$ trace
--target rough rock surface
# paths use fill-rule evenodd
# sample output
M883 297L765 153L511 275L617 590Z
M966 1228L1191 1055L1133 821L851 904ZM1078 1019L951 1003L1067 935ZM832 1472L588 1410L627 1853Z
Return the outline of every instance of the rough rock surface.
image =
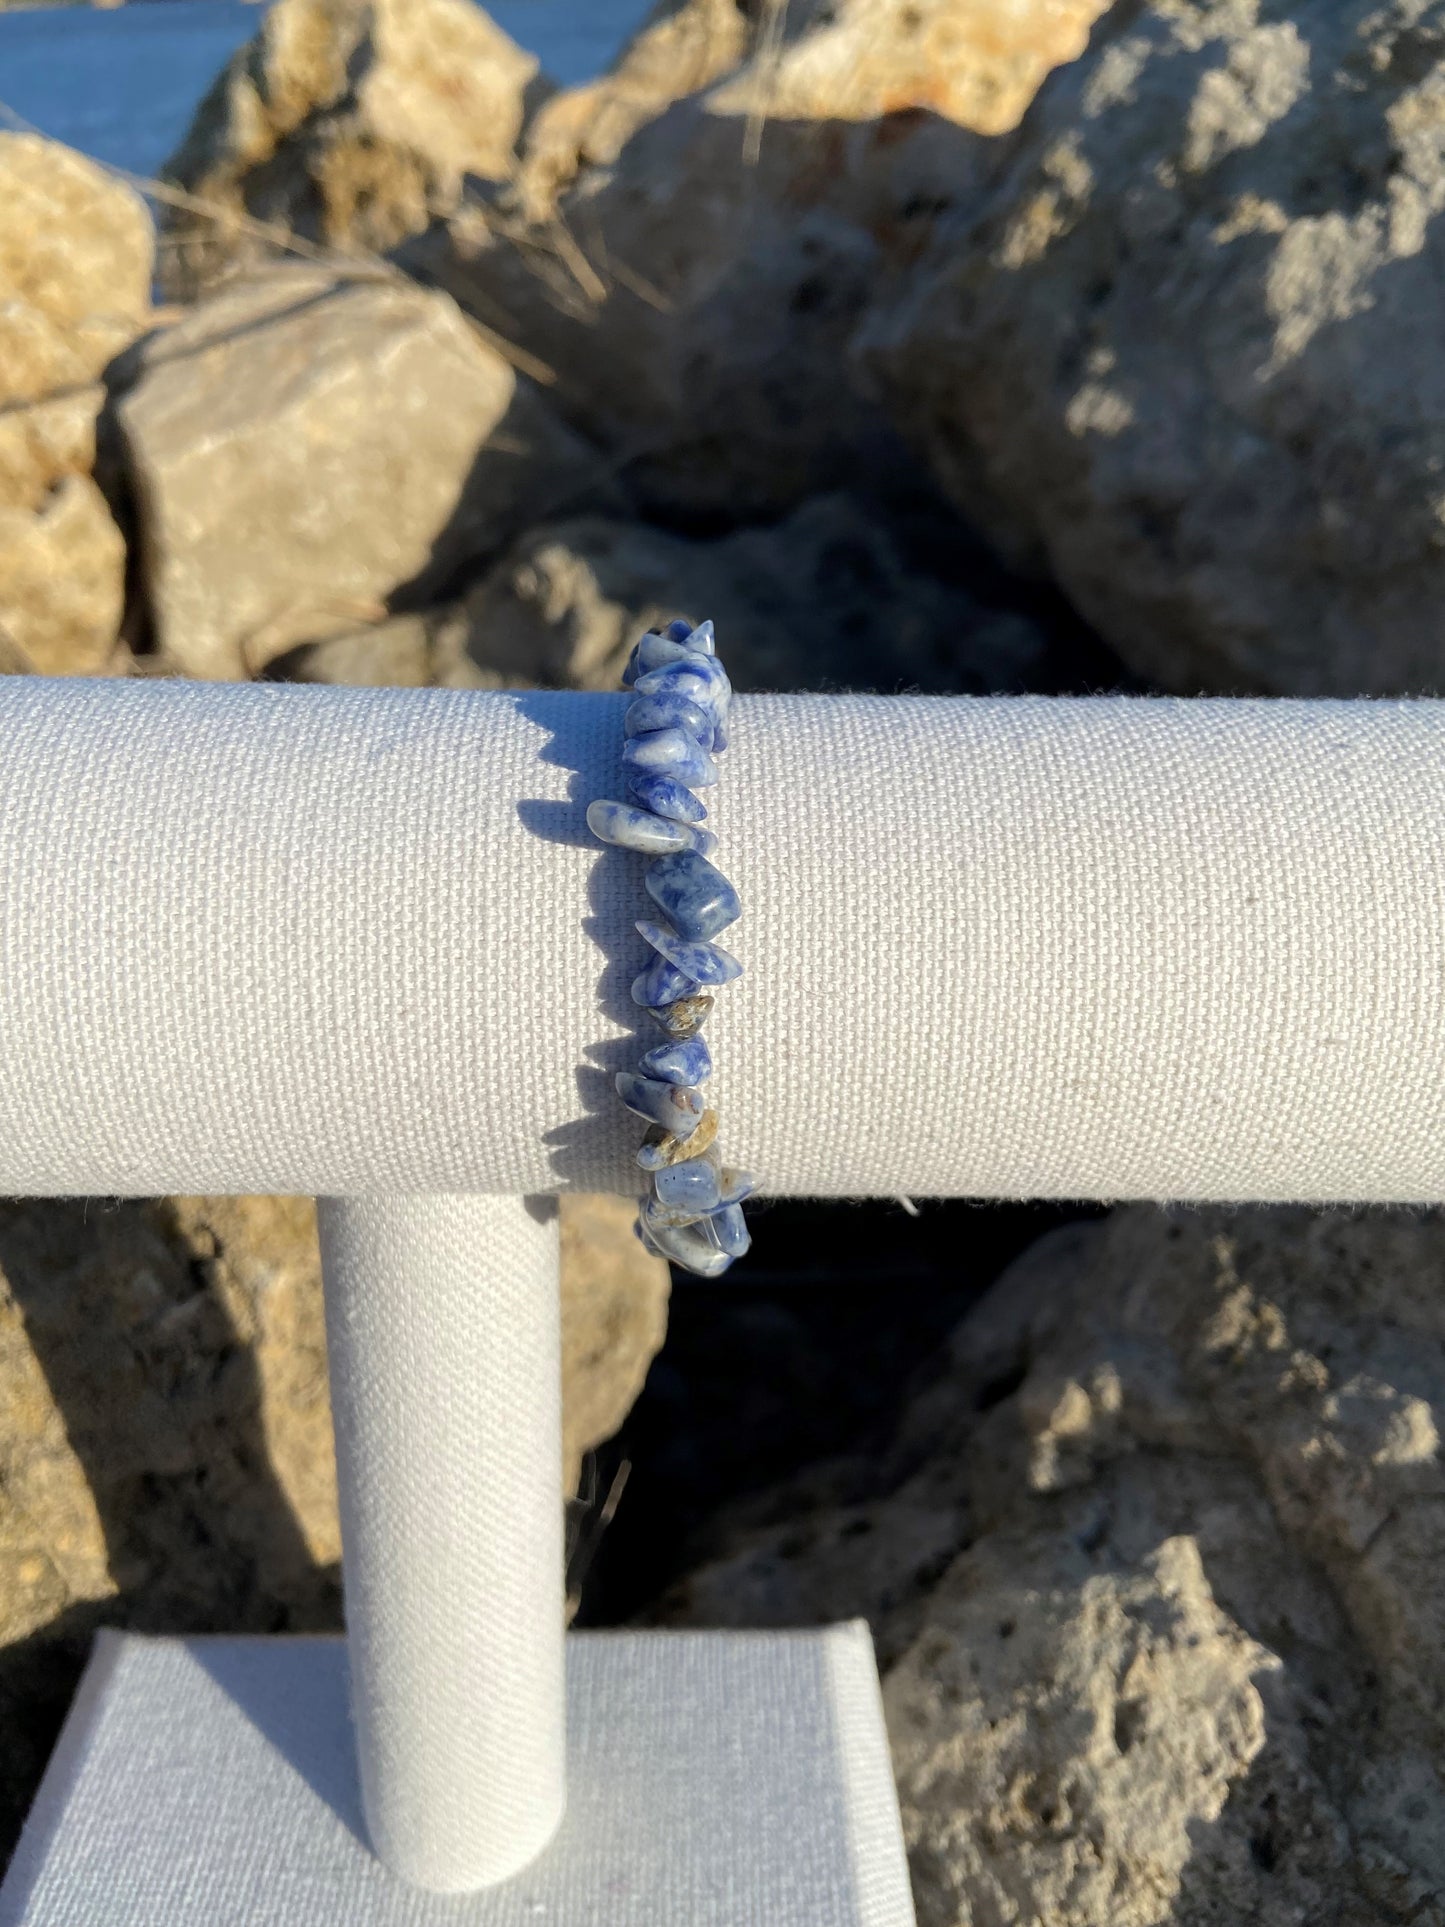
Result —
M1029 687L1045 673L1048 645L1044 631L1017 611L992 609L964 589L909 566L875 512L842 494L814 498L781 523L706 541L676 536L644 524L595 517L542 526L529 532L465 601L467 646L481 670L502 680L614 689L637 634L679 615L716 620L735 687L748 689L841 687L1000 691Z
M148 322L154 241L148 212L138 197L69 148L31 135L0 134L0 541L0 673L91 674L115 665L125 598L125 545L104 498L91 479L104 391L95 378Z
M0 313L0 407L40 398L58 388L93 381L110 358L139 332L149 313L154 241L149 214L140 198L76 152L37 136L0 132Z
M590 455L500 354L480 340L451 302L386 275L340 280L310 267L274 270L230 286L197 306L175 326L140 343L121 372L117 417L136 505L151 613L160 651L185 673L209 679L243 678L292 647L382 616L393 592L444 582L450 570L497 550L528 519L589 486L595 472Z
M89 476L72 474L62 478L35 509L0 507L0 636L16 654L15 667L50 675L95 673L114 660L124 606L125 544L101 493Z
M866 1612L875 1624L922 1927L979 1921L1067 1927L1218 1927L1243 1919L1369 1927L1445 1916L1445 1656L1438 1578L1445 1555L1445 1478L1438 1429L1445 1412L1445 1215L1139 1207L1050 1235L1021 1259L957 1331L938 1376L919 1390L890 1454L845 1464L751 1508L718 1554L667 1601L665 1615L705 1623L789 1623Z
M694 0L649 27L606 82L553 101L538 119L517 183L479 198L402 250L398 259L555 370L558 396L578 424L615 452L652 511L680 516L759 520L849 476L909 466L877 410L848 393L846 347L887 260L913 250L943 204L962 191L958 154L972 115L991 127L1017 113L1050 59L1078 52L1098 0L1045 0L1001 13L970 0L847 0L844 5L746 9L746 32L717 0Z
M304 1198L0 1201L0 1732L0 1863L27 1806L97 1624L161 1631L275 1631L339 1625L339 1535L314 1203ZM631 1236L632 1201L581 1195L563 1200L564 1439L570 1493L586 1453L625 1417L665 1332L668 1271Z
M1445 543L1438 476L1445 453L1445 397L1434 320L1445 249L1445 46L1438 9L1406 0L1303 0L1285 9L1248 0L1152 0L1109 17L1082 61L1052 77L1002 163L991 195L951 229L861 336L860 353L960 504L1014 553L1042 564L1134 669L1175 690L1345 695L1437 690L1445 677Z
M358 686L489 688L503 687L503 679L479 669L466 654L468 626L464 607L445 604L440 608L392 617L287 651L267 665L266 679Z
M520 202L536 218L555 214L558 196L585 168L612 164L633 134L677 101L699 92L742 64L755 40L760 7L745 0L661 0L623 50L610 72L594 81L558 92L545 101L527 124L516 179Z
M509 174L537 64L469 0L276 0L253 41L238 51L209 92L166 174L211 211L175 210L167 218L163 278L170 293L185 298L267 244L241 227L242 216L327 246L356 251L387 249L453 203L465 174L498 180Z
M1028 0L1002 8L993 0L797 0L779 9L755 0L672 0L654 11L605 78L552 96L527 125L520 179L530 209L540 214L582 169L613 164L632 135L674 103L735 75L733 85L713 97L735 111L786 121L870 121L913 110L934 113L982 134L998 134L1015 127L1049 70L1078 56L1108 0Z
M161 1202L41 1201L0 1203L0 1727L0 1836L7 1844L24 1810L96 1625L117 1622L152 1630L274 1630L336 1624L338 1541L313 1206L298 1199L178 1199Z

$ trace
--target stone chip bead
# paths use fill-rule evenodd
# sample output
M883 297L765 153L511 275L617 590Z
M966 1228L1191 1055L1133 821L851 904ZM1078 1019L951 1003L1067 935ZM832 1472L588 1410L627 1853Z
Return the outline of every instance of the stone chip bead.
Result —
M619 1096L627 1107L650 1121L663 1125L672 1136L685 1139L694 1133L706 1107L701 1092L628 1072L619 1072L614 1079Z
M720 1205L719 1173L715 1164L705 1156L696 1156L660 1169L653 1175L653 1193L659 1204L672 1210L690 1211L696 1216L707 1215Z
M683 729L675 727L651 731L625 740L621 761L629 776L661 776L690 789L711 787L717 780L717 770L709 754Z
M723 1249L711 1229L712 1220L705 1218L694 1224L682 1226L663 1225L649 1219L644 1208L641 1220L659 1254L681 1265L694 1274L705 1277L719 1276L732 1263L732 1254Z
M741 903L735 888L722 872L695 850L679 850L663 854L649 865L645 876L645 888L671 926L685 939L707 941L741 916Z
M716 839L711 833L698 827L657 816L635 804L600 799L587 806L586 819L590 830L599 841L652 856L687 850L706 856L716 847Z
M704 751L710 751L714 744L716 729L715 718L705 710L685 697L642 697L630 705L624 716L624 731L627 738L671 728L680 728L690 735Z
M710 1077L713 1066L708 1046L700 1034L686 1039L652 1048L641 1059L643 1073L650 1077L686 1085L699 1085Z
M634 1002L650 1010L673 1008L679 1003L691 999L699 989L698 984L659 953L644 971L632 981L631 997Z
M726 1204L710 1214L707 1221L713 1236L730 1258L742 1257L750 1247L751 1240L740 1205L734 1202Z
M670 777L639 772L630 775L627 786L630 793L647 811L668 819L690 824L700 823L707 815L706 806L683 784Z
M707 1109L695 1129L685 1137L679 1137L661 1125L652 1125L636 1155L636 1162L645 1171L656 1172L681 1160L700 1156L715 1142L718 1124L717 1111Z
M660 1006L647 1005L648 1012L668 1036L675 1038L689 1038L699 1031L714 1007L715 999L706 993L699 991L692 995L684 996L671 1003Z
M716 654L714 627L710 620L693 629L681 618L668 623L664 630L648 632L631 651L621 679L624 687L632 686L638 675L689 652L710 655Z
M714 986L733 981L743 973L743 965L728 952L713 944L689 942L667 927L647 920L639 920L635 926L640 934L679 972L697 985Z
M731 696L731 685L721 664L715 656L688 654L639 675L633 687L638 697L683 696L706 708L714 708L727 703Z

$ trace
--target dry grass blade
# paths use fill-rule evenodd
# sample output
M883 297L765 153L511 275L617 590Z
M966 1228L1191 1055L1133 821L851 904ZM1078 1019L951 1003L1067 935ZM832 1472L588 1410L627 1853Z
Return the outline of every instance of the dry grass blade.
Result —
M768 112L769 97L774 86L781 55L789 0L766 0L756 59L761 97L749 111L744 130L743 159L746 165L756 167L760 158L762 136Z
M595 1557L602 1538L615 1516L631 1472L631 1461L624 1459L617 1468L602 1506L580 1526L576 1538L568 1550L566 1587L568 1618L573 1618L580 1604L582 1582Z

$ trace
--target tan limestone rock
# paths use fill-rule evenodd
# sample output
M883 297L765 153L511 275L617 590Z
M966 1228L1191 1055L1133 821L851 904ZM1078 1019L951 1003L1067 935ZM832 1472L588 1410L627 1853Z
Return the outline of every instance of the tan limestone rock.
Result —
M95 464L97 422L105 402L105 392L98 384L70 388L34 403L0 408L0 509L39 509L53 488L66 476L89 476Z
M292 268L236 283L200 304L172 328L138 345L116 409L139 520L146 587L160 652L186 673L208 679L244 679L289 649L354 628L363 610L382 615L388 598L497 551L528 518L589 483L596 466L578 439L556 422L535 389L472 330L451 302L387 275L339 281L313 268Z
M209 210L179 209L167 214L163 277L170 291L189 297L231 266L265 251L266 243L241 225L247 218L325 245L355 251L387 249L453 203L465 174L498 180L510 174L528 92L538 65L469 0L277 0L253 40L234 56L207 96L166 174Z
M93 381L113 355L143 327L148 315L155 243L149 213L139 196L78 153L39 136L0 132L0 405L37 398L60 386Z
M1016 1263L957 1330L884 1457L842 1462L744 1507L713 1558L673 1593L663 1616L700 1624L800 1623L867 1613L878 1645L921 1926L1224 1927L1241 1919L1354 1927L1435 1915L1445 1899L1444 1626L1435 1575L1445 1557L1445 1473L1438 1444L1445 1415L1445 1215L1130 1207L1045 1237Z
M661 11L602 82L550 102L530 127L518 181L480 196L401 251L399 259L556 370L559 400L576 422L617 454L650 510L742 520L779 512L817 489L905 462L880 412L849 383L848 343L890 262L911 257L933 226L973 192L982 169L975 129L993 132L1019 115L1050 64L1081 52L1099 0L1042 0L998 10L977 0L859 0L748 9L700 0Z
M1080 62L1057 75L999 162L997 178L951 227L940 228L895 297L881 301L858 340L858 357L962 509L1019 563L1047 573L1135 672L1179 694L1434 695L1445 678L1440 608L1445 579L1439 476L1445 457L1445 405L1433 318L1445 256L1445 59L1431 15L1370 0L1305 0L1282 11L1199 0L1152 0L1111 13Z
M115 655L124 607L125 545L102 494L88 475L64 475L38 509L0 507L0 636L19 656L19 665L47 675L90 674L102 671Z
M39 136L0 133L0 673L94 674L117 666L124 653L117 648L125 601L125 545L104 498L92 480L97 420L105 399L96 377L148 323L154 242L149 214L140 198L79 154Z

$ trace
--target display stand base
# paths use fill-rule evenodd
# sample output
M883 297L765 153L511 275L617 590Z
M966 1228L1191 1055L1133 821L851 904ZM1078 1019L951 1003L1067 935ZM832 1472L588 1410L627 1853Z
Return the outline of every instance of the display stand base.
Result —
M813 1632L632 1632L572 1634L568 1642L569 1811L552 1845L521 1875L481 1894L441 1897L407 1887L385 1871L365 1843L347 1702L345 1641L336 1636L157 1638L101 1633L0 1895L0 1927L865 1927L913 1927L914 1918L871 1642L862 1621Z

